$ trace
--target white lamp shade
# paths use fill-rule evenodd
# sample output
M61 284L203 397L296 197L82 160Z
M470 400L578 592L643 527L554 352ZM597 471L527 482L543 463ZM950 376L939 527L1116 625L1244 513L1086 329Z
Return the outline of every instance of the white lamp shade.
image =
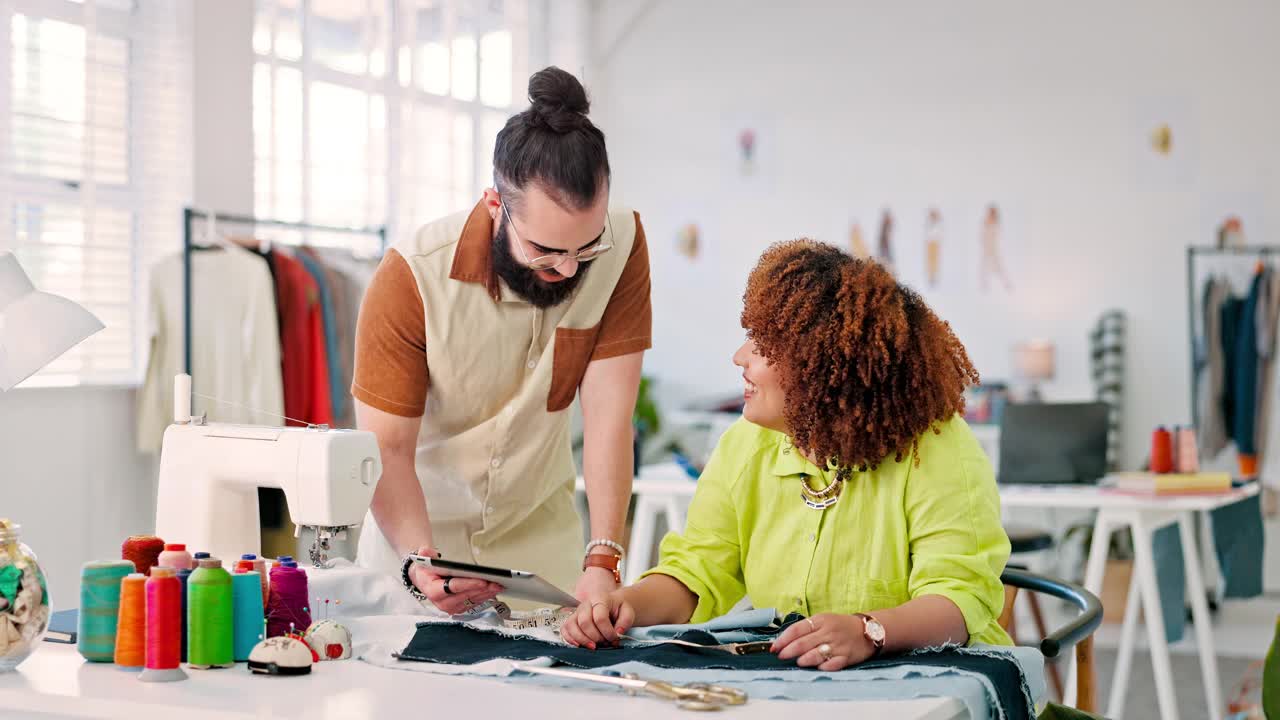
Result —
M1054 352L1054 347L1052 343L1047 341L1031 341L1015 345L1014 352L1014 367L1019 376L1029 381L1044 381L1052 379L1055 371Z
M12 253L0 251L0 391L7 391L29 377L79 343L105 327L99 319L79 305L65 298L36 290Z

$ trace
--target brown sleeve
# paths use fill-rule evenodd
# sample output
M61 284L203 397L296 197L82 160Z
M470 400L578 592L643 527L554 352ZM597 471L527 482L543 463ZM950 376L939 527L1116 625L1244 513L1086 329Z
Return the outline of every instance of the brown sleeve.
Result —
M390 250L379 265L365 293L357 321L354 376L351 391L353 396L367 405L398 416L419 417L423 415L429 380L426 346L424 308L415 278L406 260L396 250Z
M634 244L626 264L602 317L600 331L591 357L593 361L644 351L652 346L652 311L650 299L650 272L646 240L638 213L636 213L636 228Z

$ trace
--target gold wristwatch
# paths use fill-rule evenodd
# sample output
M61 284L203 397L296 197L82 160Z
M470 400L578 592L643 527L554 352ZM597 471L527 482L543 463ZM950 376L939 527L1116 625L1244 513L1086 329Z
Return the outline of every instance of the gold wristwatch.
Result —
M864 613L855 613L856 616L862 619L864 623L863 634L871 643L873 647L873 651L871 658L877 657L882 651L884 647L886 639L886 632L884 626L874 618Z

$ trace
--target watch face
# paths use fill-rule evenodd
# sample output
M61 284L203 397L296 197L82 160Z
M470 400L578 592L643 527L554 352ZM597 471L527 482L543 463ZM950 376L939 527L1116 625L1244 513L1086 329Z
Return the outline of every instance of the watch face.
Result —
M885 639L885 631L882 625L877 621L873 619L866 619L866 633L869 639L876 643L883 643Z

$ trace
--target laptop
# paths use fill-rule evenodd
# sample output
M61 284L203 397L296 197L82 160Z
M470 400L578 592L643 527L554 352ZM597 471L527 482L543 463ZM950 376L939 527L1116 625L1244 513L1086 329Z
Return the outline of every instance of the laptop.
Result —
M1081 403L1023 403L1006 405L1003 412L1000 435L999 484L1033 484L1038 485L1095 484L1107 474L1108 420L1109 405L1101 402Z

